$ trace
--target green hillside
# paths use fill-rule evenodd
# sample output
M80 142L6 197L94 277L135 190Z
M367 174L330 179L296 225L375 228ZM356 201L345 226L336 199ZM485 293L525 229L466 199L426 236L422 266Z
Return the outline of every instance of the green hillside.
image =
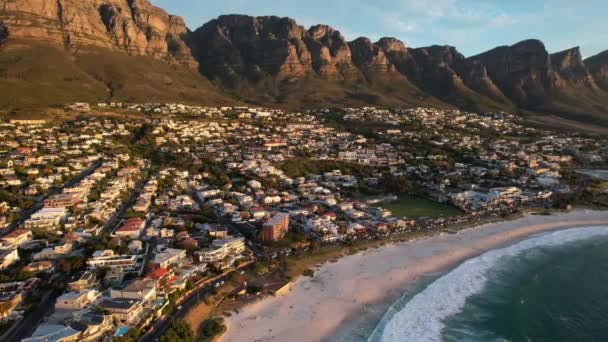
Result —
M186 103L204 103L209 105L230 104L236 102L215 89L211 83L194 70L167 64L149 57L129 56L123 53L99 49L91 49L70 52L63 49L41 43L22 43L11 41L0 48L0 95L0 107L15 110L31 108L60 106L70 102L83 101L132 101L147 102L154 101L163 102L178 101Z

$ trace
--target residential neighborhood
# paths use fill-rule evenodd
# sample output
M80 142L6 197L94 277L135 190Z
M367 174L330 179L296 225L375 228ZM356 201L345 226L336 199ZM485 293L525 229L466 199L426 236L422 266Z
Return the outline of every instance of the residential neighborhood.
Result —
M13 120L0 124L0 341L94 341L127 338L151 340L166 328L167 318L195 295L225 292L222 306L271 293L275 294L294 280L284 266L327 246L351 246L374 240L390 240L427 232L450 231L463 224L512 215L534 209L566 208L580 199L591 179L578 169L605 168L608 163L608 141L571 132L553 132L522 125L519 118L505 113L474 114L457 110L350 108L293 113L262 108L234 107L213 108L176 104L76 103L67 109L77 113L73 119L55 122L44 120ZM133 112L130 116L109 117L90 115L101 109Z

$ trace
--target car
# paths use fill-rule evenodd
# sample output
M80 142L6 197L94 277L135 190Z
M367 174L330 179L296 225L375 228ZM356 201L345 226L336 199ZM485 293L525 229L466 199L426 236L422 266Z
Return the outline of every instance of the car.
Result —
M182 308L181 304L180 306L177 307L177 310L181 310Z

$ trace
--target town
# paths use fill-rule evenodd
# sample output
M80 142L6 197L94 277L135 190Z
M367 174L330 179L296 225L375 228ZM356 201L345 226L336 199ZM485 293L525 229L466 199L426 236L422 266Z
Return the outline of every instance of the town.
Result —
M591 177L588 170L605 169L608 162L608 139L567 132L554 132L530 125L518 116L505 113L475 113L427 108L385 110L370 107L329 109L290 113L274 109L239 107L212 108L178 104L76 103L65 108L71 116L61 119L10 119L0 125L0 341L41 341L156 340L173 327L172 317L182 317L200 303L216 309L204 321L209 338L222 331L220 315L260 296L282 294L297 276L311 274L317 256L327 251L401 240L432 233L457 233L458 228L487 220L506 218L530 210L566 209L588 198L589 187L605 186L606 177ZM110 110L116 115L95 115ZM584 204L606 206L596 201Z

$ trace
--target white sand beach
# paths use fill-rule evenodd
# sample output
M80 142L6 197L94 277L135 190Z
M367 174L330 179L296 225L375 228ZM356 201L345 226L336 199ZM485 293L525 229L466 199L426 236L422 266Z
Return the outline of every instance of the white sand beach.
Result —
M489 224L467 229L455 234L445 234L409 242L388 245L354 255L344 257L335 263L328 263L316 270L314 278L300 277L289 292L283 296L267 298L245 307L238 313L227 319L228 330L221 340L225 342L264 341L312 341L357 339L348 336L348 331L372 311L378 320L394 300L400 296L406 288L425 276L442 271L480 253L516 242L538 233L554 230L586 226L608 225L608 212L585 210L578 210L568 213L555 214L550 216L530 215L515 220Z

